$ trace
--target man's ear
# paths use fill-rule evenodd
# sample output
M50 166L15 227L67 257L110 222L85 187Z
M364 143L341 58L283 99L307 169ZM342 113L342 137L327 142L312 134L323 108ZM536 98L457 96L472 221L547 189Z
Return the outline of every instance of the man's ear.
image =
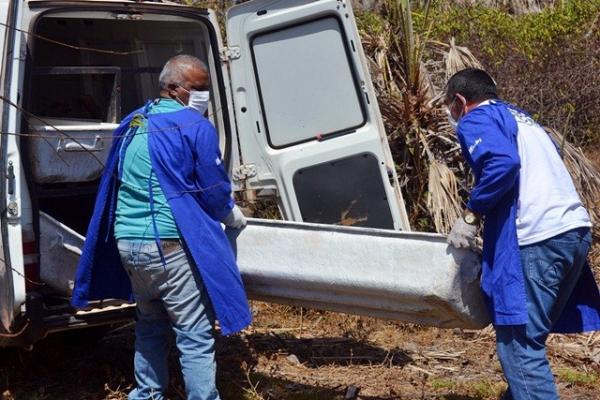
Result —
M175 98L177 97L177 93L176 88L177 90L178 85L174 84L169 84L167 88L168 88L168 93L171 98Z
M455 96L459 101L461 104L462 102L462 107L465 107L467 105L467 101L465 97L459 93L456 93Z

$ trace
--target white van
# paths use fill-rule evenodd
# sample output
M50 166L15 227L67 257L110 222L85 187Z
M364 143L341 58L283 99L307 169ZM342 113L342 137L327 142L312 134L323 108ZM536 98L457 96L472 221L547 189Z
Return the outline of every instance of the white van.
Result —
M118 301L98 302L92 309L77 312L68 305L73 276L60 272L74 268L92 211L97 185L111 141L111 135L121 118L157 95L159 72L167 59L178 53L192 54L207 62L212 81L209 115L219 134L225 162L236 188L250 198L274 194L285 220L407 231L409 226L391 154L349 0L254 0L234 7L227 12L227 46L223 44L215 12L210 10L157 2L109 0L0 0L0 36L3 40L1 87L0 192L2 261L0 265L0 345L27 345L52 331L117 322L132 317L132 305Z

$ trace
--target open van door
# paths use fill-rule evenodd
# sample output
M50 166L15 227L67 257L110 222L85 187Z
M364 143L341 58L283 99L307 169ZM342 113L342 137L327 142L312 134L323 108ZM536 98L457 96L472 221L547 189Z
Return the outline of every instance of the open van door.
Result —
M0 234L0 327L0 332L8 332L13 318L13 311L14 297L13 290L12 273L5 260L3 241L3 234ZM0 67L2 71L1 77L5 77L4 61L7 43L6 44L7 32L5 25L0 25L0 43L2 43L2 53L0 53ZM0 23L7 24L9 5L8 0L2 0L0 3ZM4 199L4 185L0 185L0 198ZM0 121L2 121L4 107L0 103ZM3 134L0 138L0 152L4 145ZM4 78L0 84L2 96L4 94ZM4 224L2 220L0 228L1 233ZM0 176L5 176L1 172ZM4 219L2 214L0 218Z
M341 0L256 0L231 8L228 12L227 33L228 45L224 53L229 62L240 151L241 165L233 173L233 179L243 183L247 190L278 189L278 200L285 219L299 221L405 230L409 230L409 224L366 61L349 1Z
M19 104L18 81L18 74L13 73L18 66L21 58L19 54L22 36L17 30L13 29L22 9L22 2L16 1L0 0L0 20L3 24L0 28L0 39L3 47L0 57L0 92L4 100L0 101L0 163L0 331L9 332L17 309L25 300L25 283L24 279L20 217L21 210L20 199L20 158L15 135L9 133L18 132L17 109L12 104Z

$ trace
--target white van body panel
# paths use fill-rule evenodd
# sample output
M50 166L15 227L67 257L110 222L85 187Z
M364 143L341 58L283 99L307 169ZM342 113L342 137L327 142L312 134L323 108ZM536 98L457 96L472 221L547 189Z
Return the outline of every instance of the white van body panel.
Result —
M228 60L224 52L224 44L221 33L217 16L213 10L209 10L208 20L215 28L215 34L221 63L219 67L221 69L224 88L224 98L214 96L215 91L213 91L213 96L214 101L210 104L221 104L226 101L230 124L229 128L231 133L231 137L229 137L229 143L225 143L224 135L221 135L221 152L225 155L225 146L229 145L229 158L227 168L230 174L239 168L240 162L240 153L238 140L237 127L235 120L235 116L233 98L229 73L229 65ZM223 116L223 112L220 108L213 110L209 110L209 115L213 114L217 116L223 125L225 124ZM233 186L233 190L240 190L242 188L237 181L232 181ZM212 57L209 62L212 63ZM209 63L209 68L212 66Z
M0 0L0 22L2 23L0 26L0 43L4 48L5 42L6 26L8 15L9 4L9 0ZM0 55L0 65L2 65L4 58L4 50Z
M409 224L372 84L349 2L338 0L255 0L232 8L228 12L227 35L235 109L242 163L251 172L244 180L248 189L279 189L281 208L286 220L329 223L408 230ZM376 183L382 198L364 199L371 189L362 186L366 182ZM350 196L335 207L329 206L345 193ZM371 221L373 214L383 209L390 210Z

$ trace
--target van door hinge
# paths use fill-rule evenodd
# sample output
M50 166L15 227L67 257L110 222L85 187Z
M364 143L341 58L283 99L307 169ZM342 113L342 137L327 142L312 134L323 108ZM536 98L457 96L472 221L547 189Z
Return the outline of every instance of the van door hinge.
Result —
M239 181L247 179L256 176L257 172L256 166L252 164L247 164L249 165L241 165L233 170L232 173L233 178L235 181Z
M10 217L17 217L19 213L19 210L18 203L14 201L12 201L8 203L7 208L8 213Z
M239 46L232 46L230 47L223 47L220 53L220 57L222 62L226 62L229 60L239 59L241 55L241 51Z

